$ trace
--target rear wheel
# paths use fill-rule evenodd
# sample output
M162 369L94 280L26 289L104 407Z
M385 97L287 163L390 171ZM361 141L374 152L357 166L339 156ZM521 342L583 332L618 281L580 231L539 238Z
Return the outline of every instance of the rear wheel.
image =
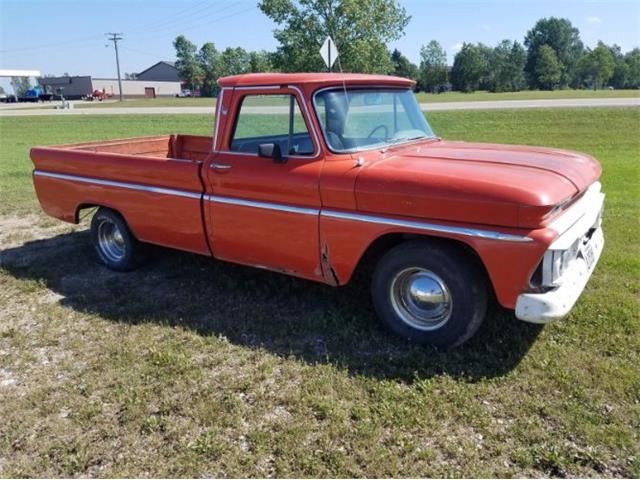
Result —
M377 264L372 281L372 293L373 303L378 315L390 330L402 337L421 344L431 344L444 347L460 345L475 333L486 315L487 299L486 277L471 257L462 250L451 246L423 241L412 241L398 245L385 254Z
M103 263L109 268L116 271L128 271L136 268L142 263L144 256L144 246L133 235L121 215L114 211L106 208L100 208L94 216L91 223L91 231L94 247Z

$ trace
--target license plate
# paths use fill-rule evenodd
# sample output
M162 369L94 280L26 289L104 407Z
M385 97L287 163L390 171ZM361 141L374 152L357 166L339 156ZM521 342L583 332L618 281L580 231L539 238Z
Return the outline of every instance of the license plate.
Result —
M602 234L600 230L596 230L588 241L587 243L583 244L580 250L582 256L589 270L593 268L596 261L596 251L601 248Z
M593 242L589 242L582 247L582 252L581 252L587 266L588 270L591 270L595 262L595 255L592 243Z

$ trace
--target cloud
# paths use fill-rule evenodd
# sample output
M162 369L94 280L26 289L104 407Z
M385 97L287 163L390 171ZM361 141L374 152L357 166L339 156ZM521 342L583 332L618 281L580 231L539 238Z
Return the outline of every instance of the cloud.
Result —
M590 16L586 18L587 23L594 25L597 25L602 23L602 20L597 16Z
M462 43L457 43L451 46L450 46L449 50L454 54L461 50L463 45Z

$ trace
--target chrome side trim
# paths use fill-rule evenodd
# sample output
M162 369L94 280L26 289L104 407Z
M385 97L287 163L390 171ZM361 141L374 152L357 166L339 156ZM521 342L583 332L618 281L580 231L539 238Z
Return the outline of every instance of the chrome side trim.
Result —
M200 200L203 194L192 192L137 184L115 181L87 177L43 171L38 170L34 170L33 175L47 177L96 185L115 187L160 194L177 196L196 199Z
M321 212L317 209L301 207L297 207L281 204L267 202L255 201L223 196L210 195L203 197L208 201L215 203L229 204L234 205L278 211L308 215L317 215Z
M485 230L453 226L449 226L413 221L388 218L369 215L341 212L329 210L323 210L320 215L331 218L394 226L410 228L430 232L455 234L501 241L522 242L529 242L533 241L530 237L503 233L489 230Z
M282 87L279 85L264 85L262 86L234 86L233 89L236 90L254 90L273 89L279 89ZM230 87L225 87L228 88Z
M191 198L199 200L203 198L209 202L235 205L309 215L319 215L327 217L369 223L403 227L432 232L456 234L501 241L524 242L534 241L529 237L503 233L494 231L442 225L359 214L292 206L283 204L257 201L214 195L204 195L200 193L115 181L35 170L32 175L91 184L121 188L153 193Z
M442 225L374 216L328 210L321 210L266 202L256 201L216 195L205 195L204 199L211 202L243 206L262 209L282 211L292 213L311 215L318 215L331 218L410 228L424 231L455 234L502 241L523 242L529 242L533 241L530 237L503 233L494 231Z

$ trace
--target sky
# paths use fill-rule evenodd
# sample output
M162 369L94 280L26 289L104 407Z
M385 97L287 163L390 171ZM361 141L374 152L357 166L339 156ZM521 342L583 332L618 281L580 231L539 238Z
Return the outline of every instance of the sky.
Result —
M259 11L254 0L0 0L0 68L38 69L44 74L91 75L98 78L116 78L114 46L105 38L105 32L121 32L124 38L120 43L120 59L122 72L140 72L160 60L174 60L173 39L181 33L199 46L206 41L213 41L218 49L239 46L249 50L276 50L277 44L272 33L277 26ZM592 48L600 39L608 44L619 44L624 52L640 46L640 0L399 0L412 18L402 38L388 45L391 49L397 48L414 62L418 63L420 46L436 38L446 50L450 64L463 42L481 42L493 46L503 39L523 41L525 34L539 18L553 16L568 18L579 30L584 44Z

